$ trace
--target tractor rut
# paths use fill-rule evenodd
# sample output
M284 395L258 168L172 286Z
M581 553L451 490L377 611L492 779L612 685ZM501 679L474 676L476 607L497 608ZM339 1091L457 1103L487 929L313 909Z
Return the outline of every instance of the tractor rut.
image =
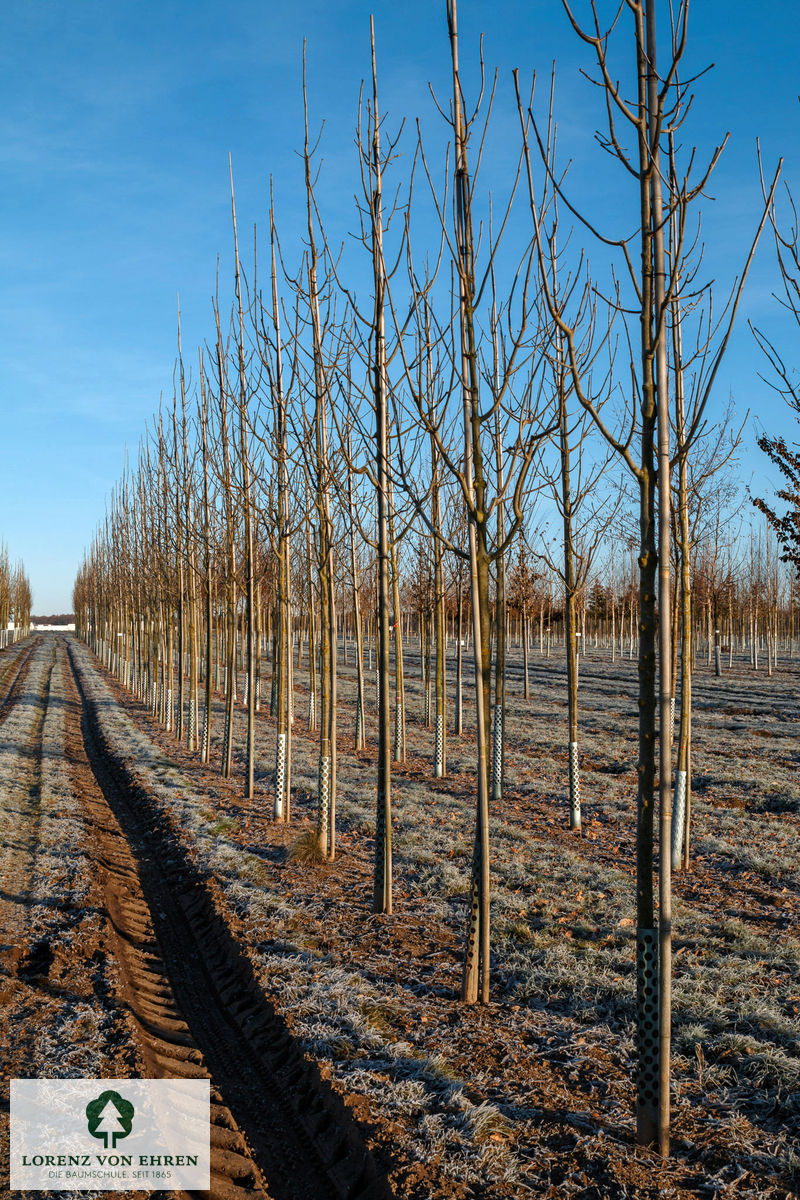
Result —
M215 902L210 885L201 876L154 800L135 782L125 762L105 738L83 673L85 669L71 649L68 653L81 714L66 731L73 764L84 758L93 778L81 789L118 963L145 1066L154 1077L210 1077L212 1090L211 1195L220 1198L266 1197L273 1200L380 1200L392 1196L385 1176L374 1161L348 1108L304 1055L255 980L250 963Z

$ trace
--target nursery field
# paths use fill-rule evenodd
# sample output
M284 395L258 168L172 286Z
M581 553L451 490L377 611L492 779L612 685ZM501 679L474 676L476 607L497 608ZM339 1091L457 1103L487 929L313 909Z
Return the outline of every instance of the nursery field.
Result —
M448 733L448 775L432 779L433 731L425 726L418 644L407 643L407 759L393 767L395 910L392 916L371 914L375 786L375 672L368 672L365 752L353 752L355 670L341 646L336 860L318 865L292 852L315 820L318 737L307 729L307 671L295 672L291 825L271 822L276 725L265 710L257 714L256 797L242 800L247 715L237 704L233 776L219 773L223 699L216 698L210 766L176 742L73 636L49 632L0 652L0 974L3 1154L7 1154L9 1076L211 1076L213 1197L405 1197L421 1200L480 1197L744 1197L783 1200L800 1194L800 936L798 664L781 658L771 677L737 657L718 679L700 660L696 672L691 870L674 878L673 1155L666 1161L634 1144L634 871L637 663L591 647L580 663L583 832L568 831L565 669L560 655L531 654L529 700L523 700L519 652L512 652L507 684L507 755L503 800L491 803L493 985L489 1006L464 1007L458 999L474 820L475 744L468 687L463 736Z

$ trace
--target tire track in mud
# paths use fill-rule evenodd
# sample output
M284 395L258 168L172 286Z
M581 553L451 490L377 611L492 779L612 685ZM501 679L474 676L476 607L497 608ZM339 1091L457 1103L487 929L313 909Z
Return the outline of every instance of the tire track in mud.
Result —
M347 1107L304 1056L256 982L249 962L214 904L211 893L151 798L134 785L125 766L103 736L94 702L84 690L81 670L70 648L70 663L82 710L79 738L97 785L86 794L87 816L96 835L96 858L105 876L106 906L117 944L119 964L147 1066L154 1076L210 1077L212 1082L212 1196L235 1200L248 1196L286 1200L389 1200L392 1190L372 1158Z
M25 932L18 926L34 881L41 822L42 762L44 731L50 701L51 683L55 660L55 649L48 665L43 668L43 680L40 693L32 703L31 723L25 742L14 751L19 764L17 771L9 770L4 780L3 809L4 827L0 844L0 915L2 919L2 953L14 962L24 944L18 940ZM28 651L19 665L6 697L4 713L0 708L0 720L8 717L19 700L23 676L29 676L32 654L43 645L39 639ZM8 939L16 935L19 944L12 945Z
M28 647L23 647L17 654L13 655L9 663L3 663L4 668L0 682L0 724L8 717L20 695L23 686L27 678L33 653L37 646L42 643L40 638Z

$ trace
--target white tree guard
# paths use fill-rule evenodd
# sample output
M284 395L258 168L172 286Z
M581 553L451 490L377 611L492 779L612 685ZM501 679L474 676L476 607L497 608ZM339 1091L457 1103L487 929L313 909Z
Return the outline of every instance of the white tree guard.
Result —
M492 797L498 799L502 797L504 733L503 705L496 704L494 710L492 761Z
M445 722L443 714L437 714L436 720L435 741L435 777L440 778L444 776L444 760Z
M356 747L361 747L364 735L364 724L362 703L360 693L357 700L356 724L355 731L355 739Z
M679 870L682 856L686 810L687 772L679 769L676 774L675 792L672 819L671 838L671 854L672 870Z
M569 743L569 777L570 799L570 817L571 827L578 828L581 822L581 790L579 765L578 744L575 740Z
M394 755L395 761L401 760L403 752L403 705L402 701L398 700L395 711L394 740Z
M319 759L319 802L320 806L319 829L321 843L327 853L330 815L330 795L331 757L326 756Z
M283 820L285 811L284 800L286 791L287 737L286 733L279 733L277 738L276 755L275 790L274 797L273 816L275 820Z

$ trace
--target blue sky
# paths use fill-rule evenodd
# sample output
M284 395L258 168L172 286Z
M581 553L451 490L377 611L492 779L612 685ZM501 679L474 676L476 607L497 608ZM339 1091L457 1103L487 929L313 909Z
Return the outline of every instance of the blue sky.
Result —
M121 469L126 445L133 454L162 392L171 400L176 340L176 294L180 291L185 355L211 334L211 301L218 253L225 277L231 258L227 158L232 153L242 230L266 229L268 177L275 176L277 210L286 257L293 258L302 223L302 106L300 85L302 38L308 38L309 95L313 125L325 118L322 208L334 239L352 228L352 197L358 182L353 143L359 83L369 69L369 12L375 10L383 107L392 123L420 118L434 146L442 128L428 91L429 79L446 96L448 57L443 0L377 5L357 0L287 4L199 0L5 0L0 14L0 537L28 567L37 612L68 610L74 573ZM769 166L783 153L786 178L800 194L800 82L795 50L800 40L800 10L782 5L779 26L753 18L751 6L695 0L690 27L690 68L717 65L700 83L685 137L706 152L729 129L732 137L704 204L707 273L724 283L735 273L757 219L756 135ZM556 0L460 0L462 61L473 64L478 34L484 31L486 65L499 68L498 103L489 165L500 173L517 155L510 70L547 75L556 60L557 100L562 152L575 158L572 179L577 195L613 226L618 178L599 163L590 135L602 118L597 95L576 73L590 62ZM784 410L757 376L761 365L745 318L774 329L791 360L792 332L775 312L771 294L776 283L771 245L765 238L748 287L737 334L716 392L721 404L732 390L739 411L754 410L768 427L787 427ZM744 470L764 474L749 433Z

